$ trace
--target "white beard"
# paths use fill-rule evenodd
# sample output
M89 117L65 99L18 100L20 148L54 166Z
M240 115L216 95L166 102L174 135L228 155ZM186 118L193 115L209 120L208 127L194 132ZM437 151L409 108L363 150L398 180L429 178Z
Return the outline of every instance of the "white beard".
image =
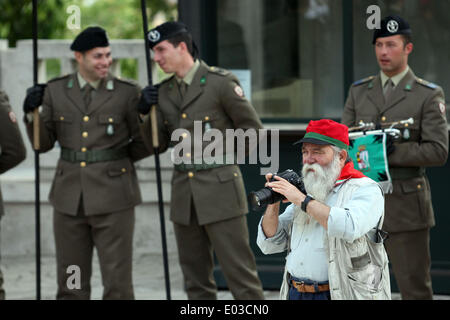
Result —
M328 165L324 167L316 163L314 164L304 164L302 170L303 180L307 193L313 196L318 201L324 202L326 198L333 188L337 179L339 176L342 169L341 168L339 160L339 154L335 154L332 162ZM307 171L312 168L315 171Z

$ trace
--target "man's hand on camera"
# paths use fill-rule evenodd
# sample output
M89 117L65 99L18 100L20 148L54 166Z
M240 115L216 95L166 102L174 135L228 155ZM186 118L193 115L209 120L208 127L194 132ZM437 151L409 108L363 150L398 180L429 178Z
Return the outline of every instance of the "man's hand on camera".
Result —
M149 113L151 106L154 105L158 104L158 90L157 86L150 85L141 90L141 95L137 108L139 112L140 113L144 115Z
M273 176L273 174L271 173L267 173L265 176L266 180L265 187L267 187L268 183L269 183Z
M23 104L23 110L25 114L32 112L37 108L42 105L43 98L46 86L48 86L45 84L37 84L27 89L27 94Z
M275 175L274 179L277 181L270 182L265 185L269 187L274 191L281 194L286 198L283 202L290 202L300 206L304 199L305 199L306 195L301 192L297 187L290 183L286 180L280 177ZM266 177L267 180L267 174Z

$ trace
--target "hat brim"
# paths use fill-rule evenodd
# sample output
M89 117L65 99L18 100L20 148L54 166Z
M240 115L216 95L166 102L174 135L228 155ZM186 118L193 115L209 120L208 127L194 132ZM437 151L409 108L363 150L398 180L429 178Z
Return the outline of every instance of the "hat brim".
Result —
M322 140L321 140L309 137L307 137L302 139L301 139L295 142L293 145L295 145L303 143L310 143L320 145L331 145L333 144Z

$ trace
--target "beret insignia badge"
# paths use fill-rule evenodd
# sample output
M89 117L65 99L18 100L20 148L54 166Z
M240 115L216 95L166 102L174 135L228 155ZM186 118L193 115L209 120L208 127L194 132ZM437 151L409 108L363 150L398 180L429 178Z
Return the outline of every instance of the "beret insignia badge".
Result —
M386 26L388 31L392 33L396 33L398 30L399 26L398 22L394 20L390 20L387 24L387 26Z
M148 33L148 37L149 41L153 42L157 42L160 38L160 34L159 31L155 30L153 30Z

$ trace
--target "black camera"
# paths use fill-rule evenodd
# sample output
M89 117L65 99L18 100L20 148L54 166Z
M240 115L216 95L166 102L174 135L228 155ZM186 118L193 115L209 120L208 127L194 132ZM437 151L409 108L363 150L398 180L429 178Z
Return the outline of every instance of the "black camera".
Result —
M267 205L272 204L285 199L283 195L274 191L270 187L265 187L260 190L251 192L248 196L249 201L253 210L255 211L259 211ZM299 189L302 193L307 194L304 186L302 177L298 175L295 171L289 169L278 174L274 174L270 180L271 181L277 181L274 176L278 176L286 180L293 185Z

